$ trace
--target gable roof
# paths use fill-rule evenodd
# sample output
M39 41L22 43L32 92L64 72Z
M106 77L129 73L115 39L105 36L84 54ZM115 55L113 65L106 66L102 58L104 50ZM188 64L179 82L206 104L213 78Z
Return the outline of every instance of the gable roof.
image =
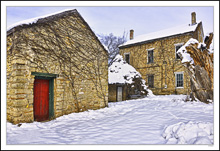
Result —
M200 20L199 22L193 25L186 24L163 30L142 35L140 35L133 38L135 39L130 40L123 44L119 46L119 48L126 47L137 44L154 40L162 38L164 38L176 35L192 32L194 32L200 23L202 23Z
M77 15L83 21L84 25L86 25L90 31L91 31L95 38L100 44L105 51L108 52L106 49L95 34L88 24L83 18L80 14L76 9L66 9L64 10L50 14L43 16L33 18L26 20L21 21L14 24L7 28L7 36L16 31L18 31L24 28L30 27L34 25L45 23L49 21L53 21L66 16L73 15Z

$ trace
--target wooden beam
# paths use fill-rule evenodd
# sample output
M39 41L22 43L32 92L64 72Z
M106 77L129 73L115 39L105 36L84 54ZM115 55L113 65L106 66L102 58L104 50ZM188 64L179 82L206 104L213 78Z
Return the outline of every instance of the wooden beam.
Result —
M32 72L31 75L33 75L42 77L46 77L55 78L60 76L58 74L44 73L36 72Z

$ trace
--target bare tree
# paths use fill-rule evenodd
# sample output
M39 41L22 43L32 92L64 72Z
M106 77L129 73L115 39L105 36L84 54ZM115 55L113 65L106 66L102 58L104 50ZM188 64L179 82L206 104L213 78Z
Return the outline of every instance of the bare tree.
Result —
M113 60L118 53L119 55L119 47L118 49L119 45L120 45L126 42L127 40L127 34L125 31L122 36L115 36L111 33L107 35L102 34L98 34L98 36L103 45L105 45L107 48L109 52L109 57L108 62L109 66L112 64Z

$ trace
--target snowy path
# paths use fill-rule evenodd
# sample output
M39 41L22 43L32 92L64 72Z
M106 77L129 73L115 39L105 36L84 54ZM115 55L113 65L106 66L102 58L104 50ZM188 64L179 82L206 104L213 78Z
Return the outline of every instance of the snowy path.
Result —
M183 95L169 95L165 96L152 96L147 98L113 103L109 103L109 107L98 110L94 110L78 113L74 113L60 117L55 120L48 122L44 122L24 123L19 127L10 123L7 123L7 144L166 144L167 140L162 136L164 131L167 126L179 123L180 122L186 123L190 121L195 123L196 122L202 124L206 123L213 124L213 104L206 104L199 102L185 102L181 100L186 97ZM176 144L175 140L170 142Z

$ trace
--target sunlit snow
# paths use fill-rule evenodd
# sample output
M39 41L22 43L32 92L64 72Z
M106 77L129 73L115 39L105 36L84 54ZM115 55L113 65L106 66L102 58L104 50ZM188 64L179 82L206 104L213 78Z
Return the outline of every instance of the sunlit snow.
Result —
M109 103L109 107L97 110L91 110L62 116L54 120L47 122L22 123L20 127L16 125L12 125L11 123L7 123L7 144L213 144L213 103L209 104L205 104L201 102L184 102L186 95L166 95L164 96L150 96L146 98L113 103Z

